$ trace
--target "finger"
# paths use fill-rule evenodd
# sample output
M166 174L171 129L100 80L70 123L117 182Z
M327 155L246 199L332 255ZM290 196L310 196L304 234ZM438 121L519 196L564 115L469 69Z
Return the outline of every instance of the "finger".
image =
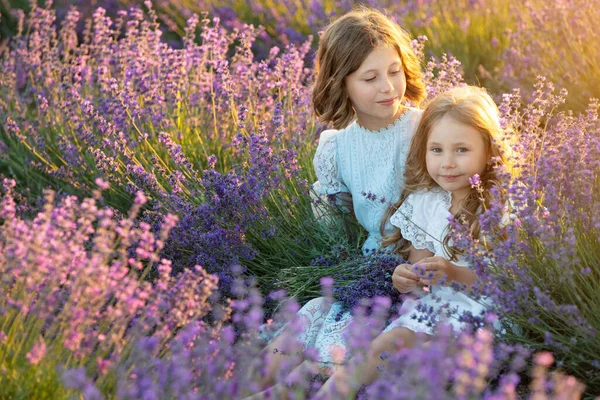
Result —
M401 291L405 291L410 290L418 284L418 282L416 281L408 280L404 280L402 281L394 282L394 286L397 290Z
M411 266L407 265L407 266L400 268L396 269L393 275L396 275L410 279L418 279L418 276L412 271Z
M419 272L424 270L426 266L426 263L422 263L421 261L417 263L416 263L411 266L410 267L410 271L414 272L415 273L419 273Z
M438 260L434 260L424 264L423 266L425 269L426 270L438 270L441 268L443 268L443 263L442 263Z
M420 278L421 277L427 272L427 269L426 265L428 264L415 264L412 269L412 272L417 276Z
M394 287L399 290L408 290L413 288L416 287L417 283L417 281L408 280L404 280L402 281L401 281L394 283Z
M414 280L410 279L412 280L406 280L404 281L404 285L408 287L413 287L417 285L419 281L418 279Z
M417 284L417 282L412 282L411 280L412 283L397 286L396 289L400 291L405 292L410 291L416 288Z
M440 264L436 263L430 263L426 265L425 268L426 271L436 271L441 270L439 269L443 267Z
M417 281L419 280L419 276L416 274L412 272L405 270L403 270L398 272L398 276L401 278L405 278L411 280Z
M429 285L434 285L439 283L440 281L446 274L440 271L439 271L426 278L421 279L421 283Z
M439 280L439 279L436 274L431 274L433 275L430 275L421 279L420 282L425 285L432 285L436 284Z
M402 284L394 285L394 286L398 291L402 292L406 292L414 289L415 288L416 288L417 283L415 282L409 281L413 283L406 284Z

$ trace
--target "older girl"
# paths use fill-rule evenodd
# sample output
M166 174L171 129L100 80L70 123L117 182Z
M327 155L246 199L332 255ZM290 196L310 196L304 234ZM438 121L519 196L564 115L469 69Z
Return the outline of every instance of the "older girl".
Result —
M389 201L397 201L404 185L403 177L410 141L422 112L414 108L426 97L419 60L412 49L410 36L405 31L380 12L364 8L347 13L329 25L321 38L316 59L316 79L312 99L315 112L322 122L331 123L335 129L323 131L313 160L318 180L313 187L320 196L334 196L337 203L352 209L359 223L370 233L362 248L365 254L379 249L381 237L379 226L386 209L386 202L368 200L363 194L369 192ZM339 321L340 303L329 304L321 297L306 304L298 313L305 325L301 335L302 349L315 348L319 351L320 361L316 367L323 373L349 357L343 336L351 319L348 312ZM280 350L287 335L279 335L266 349L266 372L261 382L263 387L271 386L283 356ZM391 233L391 224L383 232ZM337 355L331 353L335 346Z

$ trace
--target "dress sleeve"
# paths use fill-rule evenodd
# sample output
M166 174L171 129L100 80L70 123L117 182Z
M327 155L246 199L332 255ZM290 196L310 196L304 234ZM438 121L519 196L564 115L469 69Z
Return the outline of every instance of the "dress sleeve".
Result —
M400 229L403 238L409 241L417 249L426 249L435 253L434 237L428 231L428 219L425 211L428 209L429 197L426 193L412 193L406 199L390 219L390 223Z
M328 195L343 192L349 192L349 190L340 178L339 164L337 154L336 138L337 130L327 130L321 133L319 143L313 161L314 166L317 178L317 182L313 183L313 188L318 195Z

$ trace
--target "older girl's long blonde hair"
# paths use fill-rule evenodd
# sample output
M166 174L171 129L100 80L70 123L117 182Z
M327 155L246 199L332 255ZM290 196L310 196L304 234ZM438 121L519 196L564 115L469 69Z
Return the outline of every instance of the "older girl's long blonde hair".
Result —
M474 189L466 196L455 216L459 216L470 228L473 235L478 238L480 231L478 214L491 205L493 199L489 189L493 186L498 184L498 177L494 165L507 165L508 155L508 149L505 141L501 140L502 131L499 122L499 115L497 106L489 95L484 89L472 86L464 86L451 89L437 96L427 105L411 142L404 175L405 182L403 191L398 202L388 208L382 220L380 228L383 237L382 242L382 247L393 246L394 250L402 255L407 256L410 243L402 237L400 230L395 227L392 234L384 236L384 230L390 218L407 198L409 194L419 191L439 187L427 172L426 159L427 143L431 130L443 117L448 116L456 121L472 127L481 133L491 161L487 166L480 178L482 191L481 195ZM449 246L449 233L444 240L444 245L452 260L456 259L458 250Z
M312 103L315 114L321 122L332 123L335 129L343 129L355 119L355 112L346 91L345 78L358 69L363 62L374 49L381 46L392 46L399 54L406 79L406 89L404 97L416 106L426 97L425 85L422 79L421 60L415 53L411 45L411 38L408 33L382 13L374 9L363 7L359 7L336 20L327 27L320 39L315 61L316 78L312 93Z

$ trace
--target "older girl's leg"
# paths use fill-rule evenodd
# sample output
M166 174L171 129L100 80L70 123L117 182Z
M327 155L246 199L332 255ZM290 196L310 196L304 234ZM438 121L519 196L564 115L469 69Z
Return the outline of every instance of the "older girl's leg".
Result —
M372 343L366 354L364 359L360 360L356 358L351 359L347 366L339 368L323 386L318 394L318 398L337 398L336 396L346 396L351 393L355 392L364 384L370 384L376 379L378 368L385 365L386 361L381 357L382 353L390 353L405 348L410 348L416 343L416 333L404 327L397 327L378 336Z
M343 365L339 364L325 363L309 361L304 361L288 375L285 383L279 383L249 397L243 398L246 400L285 399L289 397L290 393L298 391L298 387L303 387L307 395L310 388L306 386L310 384L310 378L318 375L322 375L328 378L335 371Z

